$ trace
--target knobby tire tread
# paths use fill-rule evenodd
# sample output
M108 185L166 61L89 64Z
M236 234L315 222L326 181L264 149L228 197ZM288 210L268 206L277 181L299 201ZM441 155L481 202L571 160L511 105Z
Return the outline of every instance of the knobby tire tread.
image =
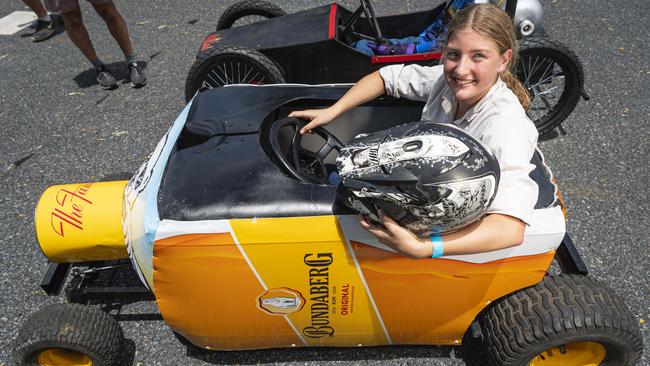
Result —
M575 108L580 98L581 92L584 86L584 72L582 64L576 54L571 50L558 41L542 37L530 37L519 42L519 54L536 52L541 56L546 55L550 52L558 56L554 59L562 61L566 69L565 80L571 81L570 89L566 91L566 96L563 91L561 98L567 99L557 103L563 104L558 110L554 110L552 115L539 122L534 121L540 135L550 132L562 123L570 114Z
M249 48L238 46L225 46L211 49L200 53L197 57L196 61L191 68L186 79L185 92L185 96L186 102L189 102L196 92L202 86L204 74L218 62L220 57L232 56L237 57L245 57L258 64L268 72L271 79L269 84L284 83L285 81L282 70L275 62L260 52Z
M261 0L245 0L234 4L227 8L218 20L216 29L217 31L231 28L234 23L240 18L251 14L262 15L271 18L284 15L287 13L277 6L269 2Z
M629 352L615 352L622 358L614 359L618 355L609 353L604 364L617 366L632 365L640 358L643 349L642 340L636 320L619 297L606 287L587 276L564 275L549 276L535 286L521 290L502 299L488 310L482 318L482 327L486 340L488 360L491 365L522 365L529 361L531 350L537 350L532 355L543 352L550 345L566 343L596 334L606 341L611 340L619 346L627 345ZM538 349L542 344L544 349ZM629 358L623 357L627 354Z
M115 365L120 355L120 351L123 338L123 332L117 321L109 315L94 307L77 304L69 304L54 304L46 307L33 314L22 327L16 340L14 351L15 363L19 365L38 365L37 358L40 352L52 348L65 348L84 353L92 359L94 365L105 366Z

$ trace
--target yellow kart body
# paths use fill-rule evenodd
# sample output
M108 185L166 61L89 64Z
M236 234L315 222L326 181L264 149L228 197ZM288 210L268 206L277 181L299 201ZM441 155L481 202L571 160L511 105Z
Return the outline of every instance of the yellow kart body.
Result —
M491 302L509 293L535 284L543 277L555 253L553 249L534 254L509 256L481 262L480 256L415 260L398 255L375 241L361 229L356 215L282 218L260 218L190 222L162 221L153 246L151 286L163 318L176 331L198 346L222 350L301 346L343 346L405 344L459 344L465 332L481 310ZM58 262L79 262L128 258L121 220L125 181L52 186L44 192L36 210L37 235L43 252L50 260ZM546 238L556 241L563 236L560 232Z

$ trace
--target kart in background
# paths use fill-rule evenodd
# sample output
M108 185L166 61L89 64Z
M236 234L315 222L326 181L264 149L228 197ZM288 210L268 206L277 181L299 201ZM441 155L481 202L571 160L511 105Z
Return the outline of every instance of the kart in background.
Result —
M436 345L472 345L485 353L490 365L598 365L633 365L643 352L638 322L616 294L587 275L587 270L566 231L564 206L550 171L536 154L532 176L540 185L540 195L522 245L488 253L416 260L397 255L360 227L357 215L340 203L337 187L328 183L327 169L343 143L359 133L374 131L420 119L422 103L381 98L351 110L327 127L301 137L302 120L286 117L291 110L329 106L349 89L350 85L236 85L200 92L193 98L130 181L97 182L51 186L40 197L35 216L37 238L44 255L51 261L41 285L48 294L57 295L69 279L69 303L49 305L30 317L18 334L14 354L18 365L115 364L121 353L122 329L109 311L120 301L155 300L162 318L179 337L202 349L221 350L319 346ZM140 283L126 287L97 285L125 265L137 273ZM555 258L561 270L549 270Z
M230 6L219 19L217 30L204 38L186 79L185 96L188 102L200 88L213 88L231 84L257 84L296 83L313 84L355 82L368 73L390 64L413 63L424 65L437 65L442 55L439 49L429 52L406 55L371 56L354 48L352 44L359 39L369 39L379 43L388 38L400 38L417 35L442 13L446 12L451 1L445 2L430 10L390 16L376 17L369 0L360 0L360 6L355 12L335 3L287 15L278 7L263 0L246 0ZM581 95L588 100L584 87L584 73L580 60L572 51L560 43L548 38L542 26L542 8L539 0L507 0L503 6L512 17L519 39L520 57L516 67L516 75L526 86L532 98L528 113L541 135L559 126L574 109Z

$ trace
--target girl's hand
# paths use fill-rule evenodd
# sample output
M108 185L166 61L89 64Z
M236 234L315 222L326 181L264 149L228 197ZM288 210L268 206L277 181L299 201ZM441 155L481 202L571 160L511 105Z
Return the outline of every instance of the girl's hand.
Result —
M303 119L309 121L309 123L303 127L300 131L301 134L305 134L313 129L327 124L337 117L336 113L333 112L330 107L325 109L315 109L311 110L295 111L289 114L289 117L295 117Z
M374 226L367 221L361 216L360 221L361 226L375 236L382 243L387 245L403 255L413 258L429 258L432 254L432 245L423 241L407 229L399 225L387 215L380 211L380 219L383 227Z

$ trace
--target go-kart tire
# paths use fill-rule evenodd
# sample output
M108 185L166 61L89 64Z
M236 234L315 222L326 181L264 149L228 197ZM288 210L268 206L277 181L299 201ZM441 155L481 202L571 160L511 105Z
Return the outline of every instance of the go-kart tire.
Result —
M95 366L109 366L117 364L123 339L123 332L117 321L109 315L95 307L66 303L50 305L34 313L27 321L19 332L14 349L14 360L17 365L82 364L91 364Z
M243 47L233 46L212 49L200 54L188 74L185 87L185 96L187 103L201 87L211 88L220 87L229 84L276 84L285 82L284 76L278 65L265 55L255 50ZM239 66L238 70L235 65Z
M234 4L227 8L218 20L216 30L228 29L233 27L237 21L242 20L247 17L253 17L253 20L245 24L250 24L276 17L286 15L285 11L273 4L262 0L245 0Z
M524 84L531 96L531 103L528 114L541 135L551 131L562 123L575 108L581 95L584 82L584 73L581 63L576 55L569 49L559 42L543 38L534 37L521 40L519 46L519 59L516 66L516 75Z
M500 300L493 306L487 310L481 320L481 325L489 364L503 366L518 365L557 365L570 366L587 365L628 366L635 365L643 350L642 340L637 322L620 298L603 285L585 276L563 274L556 276L549 276L535 286L518 291Z

